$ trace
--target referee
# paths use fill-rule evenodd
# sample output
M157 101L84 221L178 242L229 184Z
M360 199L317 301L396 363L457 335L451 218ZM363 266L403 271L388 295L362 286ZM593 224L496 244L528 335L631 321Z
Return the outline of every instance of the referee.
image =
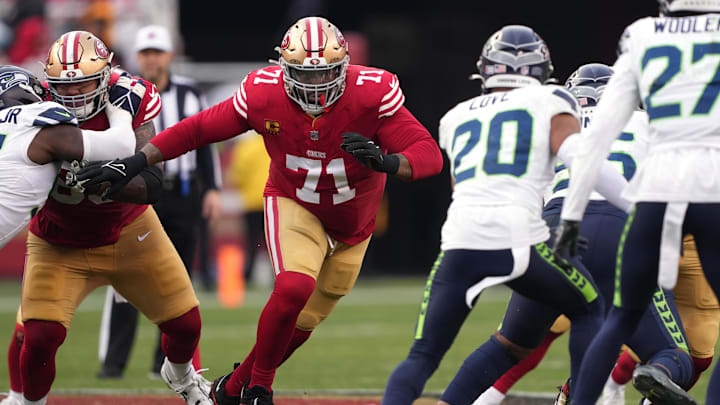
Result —
M219 190L221 180L217 153L213 147L208 145L165 163L163 191L159 200L154 206L162 224L190 274L195 260L195 254L198 243L198 235L207 235L202 230L205 220L211 223L220 215L220 199ZM164 27L150 25L139 30L136 37L135 47L142 77L154 83L161 93L162 111L154 120L155 128L159 132L206 108L207 104L202 94L189 79L170 74L169 66L173 56L170 34ZM102 366L97 378L122 378L137 330L138 311L110 288L107 294L101 323L99 355ZM150 376L159 378L159 372L164 356L160 347L160 333L158 338Z

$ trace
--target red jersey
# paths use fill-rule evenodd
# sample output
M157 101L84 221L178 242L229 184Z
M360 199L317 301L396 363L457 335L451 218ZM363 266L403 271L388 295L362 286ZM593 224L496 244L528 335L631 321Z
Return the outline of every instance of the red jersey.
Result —
M167 160L205 144L229 138L251 128L262 135L271 161L269 176L264 195L291 198L319 218L330 236L345 243L354 244L366 239L375 229L375 218L385 186L386 174L370 170L341 149L342 133L357 132L371 139L387 153L402 153L409 161L415 179L438 173L442 167L442 159L438 146L429 133L403 106L404 98L396 76L384 70L350 64L347 70L346 85L343 96L318 117L311 117L287 96L280 67L276 66L264 68L251 73L246 77L233 97L164 131L151 141Z
M107 245L117 242L121 229L147 209L148 205L103 201L97 196L87 196L77 190L66 187L64 180L68 164L63 162L63 166L45 204L31 221L29 229L32 233L50 243L71 248L90 248ZM133 117L132 125L134 129L151 120L161 111L161 103L159 93L153 84L138 78L132 78L137 81L134 86L144 86L144 93L139 109ZM109 122L104 111L79 125L83 129L102 131L109 128ZM119 75L113 72L110 81L111 88L117 81Z

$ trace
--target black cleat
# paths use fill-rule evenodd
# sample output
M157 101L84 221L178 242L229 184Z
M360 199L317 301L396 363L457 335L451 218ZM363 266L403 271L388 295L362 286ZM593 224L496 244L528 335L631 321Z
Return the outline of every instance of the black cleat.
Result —
M641 394L655 405L699 405L697 401L684 390L675 383L662 371L658 368L651 365L643 365L637 367L633 373L632 380L633 385Z
M245 397L241 403L245 405L274 405L272 398L273 394L263 387L258 385L255 385L245 391Z
M240 395L233 396L227 395L225 390L225 386L227 382L233 373L232 372L213 381L210 392L210 397L215 405L242 405L243 394L245 390L241 391Z

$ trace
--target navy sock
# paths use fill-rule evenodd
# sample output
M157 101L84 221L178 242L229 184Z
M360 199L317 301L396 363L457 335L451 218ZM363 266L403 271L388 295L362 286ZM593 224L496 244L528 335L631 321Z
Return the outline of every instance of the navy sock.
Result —
M599 312L577 316L573 316L571 320L571 324L569 344L569 348L571 363L571 382L570 393L572 396L572 385L577 379L583 359L587 352L588 348L602 326L603 319ZM600 310L603 306L599 304Z
M428 354L420 352L413 347L408 357L395 368L390 377L386 386L382 401L382 405L411 405L416 399L420 397L424 388L426 382L437 368L439 364L440 358L436 358Z
M689 354L681 350L671 349L664 349L655 354L648 363L659 368L663 371L667 373L672 380L683 389L687 390L693 381L694 373L694 366L691 358Z
M706 398L706 405L720 405L720 367L716 366L713 372L709 382L708 387Z
M466 358L462 366L443 394L441 400L453 405L470 405L488 388L492 386L504 373L519 362L497 339L494 335L487 341Z
M591 405L595 403L600 394L618 356L621 346L634 331L644 311L613 307L599 332L594 338L583 359L576 382L573 382L571 394L574 404L581 405Z

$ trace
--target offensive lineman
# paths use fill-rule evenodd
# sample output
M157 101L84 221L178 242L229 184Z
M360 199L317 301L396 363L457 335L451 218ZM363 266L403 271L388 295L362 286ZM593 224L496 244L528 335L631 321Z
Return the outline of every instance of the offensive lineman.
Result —
M470 311L475 300L484 288L503 283L524 295L567 314L573 321L570 345L573 376L577 371L586 347L601 324L603 301L591 277L580 263L573 259L570 264L556 257L545 242L549 240L549 229L541 218L542 196L552 180L555 156L569 162L580 131L578 102L570 92L559 86L543 86L553 72L549 52L544 41L529 27L512 25L503 27L487 40L477 65L484 89L483 94L459 104L448 112L440 121L440 143L450 158L454 183L453 199L442 232L441 253L430 273L416 328L415 340L408 356L392 373L386 386L383 405L409 405L421 395L424 384L438 366ZM538 344L513 341L496 332L489 340L468 357L457 375L443 394L439 404L469 405L487 388ZM630 205L618 196L627 182L608 161L597 189L625 210Z
M677 279L677 265L683 233L693 234L707 280L717 296L720 292L720 254L716 248L720 243L720 124L716 101L720 93L718 63L720 36L720 21L715 13L720 12L720 1L659 0L661 16L641 19L627 27L620 41L618 59L613 67L615 72L596 111L593 126L581 145L573 170L573 178L562 211L562 220L557 245L560 251L574 251L580 221L599 166L638 103L642 101L649 116L651 131L649 154L623 194L636 203L623 232L617 259L617 281L613 306L600 331L593 341L583 362L572 401L577 405L593 405L609 374L621 344L628 339L653 295L658 280L663 287L672 289ZM689 403L667 388L668 375L638 366L633 377L635 386L641 385L654 392L656 404ZM720 372L716 369L710 380L706 401L708 405L720 405Z
M64 107L54 102L47 101L47 91L33 74L23 68L7 65L0 67L0 201L0 249L29 223L32 211L39 209L44 203L57 175L61 161L103 160L135 150L135 138L131 125L131 117L129 113L110 104L106 108L112 131L109 133L79 129L77 119Z
M163 331L163 347L166 357L161 372L164 381L189 404L199 405L211 404L207 393L209 383L196 372L191 362L199 340L201 323L197 300L182 262L161 226L154 211L147 205L157 198L161 187L162 171L156 167L148 168L111 196L115 201L102 200L65 184L65 171L68 167L64 164L45 204L30 222L21 309L22 326L18 322L11 351L19 350L19 371L25 403L44 405L55 376L55 354L64 340L76 307L91 290L109 283ZM111 70L112 54L98 38L84 30L64 33L51 47L45 69L51 99L61 104L76 116L82 128L102 131L108 129L108 117L104 112L109 98L131 114L137 149L145 145L155 134L152 120L161 110L159 94L152 84L128 75L128 81L120 81L121 75ZM12 348L25 329L21 348Z
M132 157L87 170L78 178L93 177L86 185L89 189L109 180L113 183L109 191L121 186L146 166L170 159L203 145L228 139L251 128L262 134L271 160L269 177L265 192L266 238L276 278L273 292L260 317L256 344L244 362L232 373L215 380L211 395L217 405L234 405L241 402L256 405L272 404L272 384L277 367L308 339L313 329L328 316L338 301L351 290L360 271L388 173L410 181L437 174L442 169L442 155L428 131L403 107L404 97L396 76L384 70L349 64L347 45L340 31L325 18L307 17L298 21L287 31L279 48L279 66L266 67L248 74L233 97L164 131Z

